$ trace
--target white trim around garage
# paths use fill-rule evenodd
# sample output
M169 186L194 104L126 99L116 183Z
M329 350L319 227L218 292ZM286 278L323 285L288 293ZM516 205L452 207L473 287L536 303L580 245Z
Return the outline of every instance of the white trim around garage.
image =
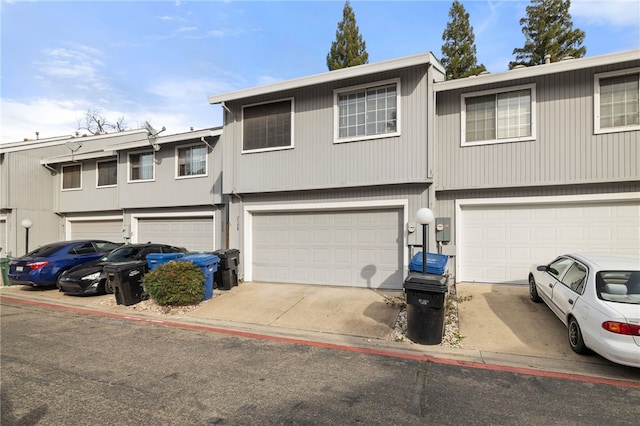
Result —
M123 215L106 215L104 216L97 216L75 217L65 217L65 240L71 240L72 222L83 222L109 220L123 220Z
M403 240L402 244L403 250L403 279L406 278L408 263L409 250L407 244L408 207L409 203L407 199L393 199L389 200L383 200L352 202L319 203L289 204L245 205L243 209L244 227L243 250L244 281L252 281L253 257L252 251L253 245L253 213L273 213L325 211L352 210L369 210L381 208L395 208L402 209L403 219Z
M497 198L467 199L460 199L455 201L455 240L457 246L464 239L460 231L465 228L462 210L466 207L475 207L506 206L510 205L517 206L529 205L538 206L561 204L565 205L591 203L632 202L640 199L640 192L627 192L623 193L589 194L558 196L517 197ZM461 267L465 261L460 256L460 247L457 247L456 254L456 281L461 275Z
M214 225L211 237L212 244L215 245L215 234L216 224L214 211L185 211L181 212L148 213L131 213L131 241L134 243L138 243L138 237L139 219L148 219L152 218L157 219L177 219L183 217L210 217Z

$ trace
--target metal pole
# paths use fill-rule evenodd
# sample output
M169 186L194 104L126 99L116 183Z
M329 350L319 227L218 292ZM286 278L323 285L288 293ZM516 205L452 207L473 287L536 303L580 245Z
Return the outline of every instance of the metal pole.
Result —
M29 245L29 228L26 228L25 231L25 253L26 255L29 251L28 247Z
M429 225L424 224L422 225L423 231L423 236L422 234L423 240L422 262L422 273L426 275L427 269L427 260L426 262L427 256L428 245L427 234L427 226Z

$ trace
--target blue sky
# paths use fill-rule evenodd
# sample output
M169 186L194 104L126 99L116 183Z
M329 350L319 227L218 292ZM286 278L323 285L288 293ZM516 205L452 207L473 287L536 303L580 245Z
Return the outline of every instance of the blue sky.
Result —
M342 14L344 0L325 1L1 1L1 143L33 138L37 130L42 138L74 134L86 110L99 109L102 115L112 122L123 116L129 128L139 128L146 119L156 128L167 127L164 135L222 125L220 107L208 105L207 96L290 79L326 72L326 57ZM439 59L442 39L452 1L363 1L351 0L358 26L365 41L370 63L431 51ZM573 0L570 9L574 26L586 32L587 57L640 48L640 2L636 0ZM494 73L506 70L514 48L523 46L524 40L519 23L530 1L463 1L476 37L478 61Z

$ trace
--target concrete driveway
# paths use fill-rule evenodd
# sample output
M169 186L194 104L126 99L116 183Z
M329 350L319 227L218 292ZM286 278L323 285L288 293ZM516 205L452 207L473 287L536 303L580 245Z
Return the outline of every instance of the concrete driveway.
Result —
M502 285L458 283L456 287L458 296L459 324L460 333L463 337L462 347L484 351L568 360L584 361L585 357L575 353L570 349L567 339L567 330L565 326L544 303L534 303L530 300L527 285Z

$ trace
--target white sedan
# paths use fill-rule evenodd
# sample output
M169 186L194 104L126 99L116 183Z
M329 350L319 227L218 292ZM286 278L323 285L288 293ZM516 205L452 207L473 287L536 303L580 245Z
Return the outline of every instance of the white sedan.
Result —
M559 257L546 265L535 265L531 268L529 276L529 288L531 300L538 303L544 301L568 328L568 338L571 349L577 353L584 354L591 350L616 363L640 368L640 258L609 254L594 255L584 254L568 254Z

